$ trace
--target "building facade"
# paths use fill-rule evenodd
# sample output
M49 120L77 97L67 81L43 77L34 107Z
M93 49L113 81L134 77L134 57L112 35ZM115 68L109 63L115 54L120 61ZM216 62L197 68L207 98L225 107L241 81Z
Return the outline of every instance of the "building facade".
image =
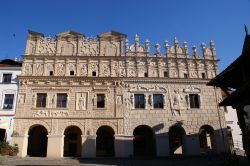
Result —
M18 83L17 76L21 74L22 63L14 60L6 59L0 61L0 107L0 141L5 142L5 141L10 142L11 142L11 136L13 132L14 120L15 113L16 107L16 103L18 91Z
M160 44L155 44L155 52L151 53L148 39L144 44L140 44L137 34L131 45L124 34L112 31L100 34L97 39L87 37L82 34L71 31L60 33L53 37L46 37L40 33L29 31L21 75L19 79L20 86L15 123L15 142L19 147L19 156L43 156L52 157L75 156L87 157L106 156L122 157L139 156L166 156L178 154L183 155L198 155L204 152L207 146L211 146L215 153L223 152L227 148L224 131L226 128L224 112L216 105L221 98L220 90L206 86L207 82L216 75L218 62L213 40L207 48L205 44L201 44L203 56L199 56L196 46L192 47L192 53L188 53L188 46L186 42L181 46L176 38L172 47L166 40L164 44L165 51L161 52Z

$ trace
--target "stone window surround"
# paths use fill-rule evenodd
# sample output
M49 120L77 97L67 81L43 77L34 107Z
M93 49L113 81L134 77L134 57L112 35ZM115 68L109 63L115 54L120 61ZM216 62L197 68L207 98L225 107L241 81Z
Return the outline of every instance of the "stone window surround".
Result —
M2 92L2 97L1 110L4 111L13 111L15 107L16 103L15 101L15 97L17 92L13 90L6 90ZM5 94L13 94L14 95L13 100L13 104L12 109L3 109L5 97Z
M11 84L12 82L13 76L13 72L2 72L1 75L1 79L0 79L2 84ZM10 82L3 82L4 78L4 74L11 74L11 78Z

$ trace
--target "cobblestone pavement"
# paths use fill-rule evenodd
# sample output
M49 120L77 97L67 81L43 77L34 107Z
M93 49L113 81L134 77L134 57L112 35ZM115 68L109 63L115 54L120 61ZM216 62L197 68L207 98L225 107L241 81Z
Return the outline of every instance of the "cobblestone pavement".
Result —
M218 158L213 159L212 161L208 161L205 159L200 157L192 158L177 158L173 159L167 158L142 159L135 159L113 158L102 158L88 159L66 158L58 159L44 158L28 157L24 158L10 157L2 157L0 165L14 165L18 166L33 165L39 166L43 165L44 166L57 165L72 166L76 165L91 166L110 166L114 165L125 166L222 166L230 164L230 166L236 165L231 162L226 161L228 162L227 163L223 162ZM243 159L240 159L240 166L248 166L250 165L245 158L241 158Z

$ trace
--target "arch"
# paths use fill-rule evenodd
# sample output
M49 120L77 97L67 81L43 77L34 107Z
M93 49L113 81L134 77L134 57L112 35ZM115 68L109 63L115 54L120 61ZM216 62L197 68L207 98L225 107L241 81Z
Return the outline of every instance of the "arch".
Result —
M113 129L109 126L102 126L97 130L96 135L97 135L96 140L96 156L114 156L115 152L114 147L114 135L115 133Z
M155 136L154 132L151 127L150 127L146 125L140 125L136 127L133 132L134 140L133 138L134 156L155 156L156 152Z
M78 126L72 125L66 128L64 132L64 157L77 157L81 156L82 139L81 134L82 136L82 132L81 130Z
M185 153L185 145L184 141L186 134L186 133L183 127L181 126L183 125L176 124L172 126L169 129L169 143L170 155L184 155Z
M35 125L31 126L28 132L29 137L28 138L28 144L27 155L34 157L46 157L47 153L47 147L48 139L47 137L48 133L47 129L43 126L39 124L37 125Z
M113 123L115 122L109 121L99 121L95 123L94 122L93 131L95 133L97 133L97 131L100 127L104 126L108 126L112 128L112 129L115 133L116 135L117 131L117 127L115 123L117 122Z
M71 126L76 126L80 128L82 134L83 132L84 134L84 126L82 125L83 124L77 121L68 121L67 123L63 123L63 125L59 128L58 132L60 132L58 133L63 135L66 129L67 128Z
M22 129L21 133L25 133L27 136L29 131L33 126L39 125L43 126L47 131L49 135L51 133L51 129L50 125L46 122L42 120L28 120L28 124L29 124L27 127Z
M200 151L201 153L205 153L207 149L207 148L211 148L213 149L215 148L214 131L213 127L212 127L209 125L204 125L200 127L199 132L199 137L200 147Z

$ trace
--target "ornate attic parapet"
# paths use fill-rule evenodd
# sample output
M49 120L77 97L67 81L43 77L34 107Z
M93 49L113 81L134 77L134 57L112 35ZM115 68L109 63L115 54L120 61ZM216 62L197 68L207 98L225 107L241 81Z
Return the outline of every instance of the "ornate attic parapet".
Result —
M59 33L54 37L46 36L45 37L42 33L31 31L29 29L25 55L44 56L112 56L126 56L130 57L134 56L143 57L159 57L180 58L203 59L213 60L217 60L215 46L214 42L211 40L207 48L205 43L201 43L201 50L202 54L201 56L198 54L197 47L193 45L191 56L188 49L189 47L187 42L185 40L181 45L176 36L174 39L172 47L167 40L163 43L165 51L161 53L161 46L158 42L154 46L154 51L151 50L151 44L148 39L142 44L140 43L140 39L138 35L135 35L133 44L129 44L129 40L128 40L126 35L118 32L112 31L103 33L97 36L97 38L89 37L77 32L70 31Z

